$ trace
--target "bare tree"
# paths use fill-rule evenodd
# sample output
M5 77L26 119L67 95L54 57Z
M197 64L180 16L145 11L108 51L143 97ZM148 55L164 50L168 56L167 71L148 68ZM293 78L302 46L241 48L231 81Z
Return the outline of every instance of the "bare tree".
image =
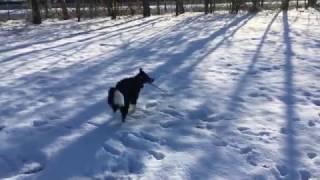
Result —
M287 11L289 8L289 0L282 0L281 7L282 10Z
M237 14L240 8L241 3L240 0L231 0L231 6L230 13L233 14Z
M160 0L156 0L157 6L157 15L160 15Z
M78 21L79 22L80 22L81 16L81 0L76 0L76 14Z
M312 8L316 7L317 0L308 0L308 7L314 7Z
M213 13L215 10L216 4L216 0L210 0L210 8L209 9L210 13Z
M184 13L185 12L183 2L183 0L176 0L176 16L177 16Z
M117 12L116 8L117 4L116 0L107 0L107 4L106 2L108 11L108 16L112 17L110 18L112 19L116 19L117 13Z
M69 19L69 16L66 3L65 0L58 0L58 1L60 4L62 10L62 14L63 16L62 15L63 20L65 20Z
M208 14L209 12L209 0L204 0L204 10L205 14Z
M132 2L133 1L129 0L128 3L129 12L132 17L135 13L135 8L134 10Z
M35 24L41 24L42 20L41 22L41 16L40 11L39 4L38 0L31 0L32 14L32 23Z
M251 12L258 12L259 8L260 7L258 7L260 3L259 4L258 0L251 0L252 4L252 7L250 9Z
M143 10L143 17L149 17L151 15L150 10L150 5L149 0L142 0Z

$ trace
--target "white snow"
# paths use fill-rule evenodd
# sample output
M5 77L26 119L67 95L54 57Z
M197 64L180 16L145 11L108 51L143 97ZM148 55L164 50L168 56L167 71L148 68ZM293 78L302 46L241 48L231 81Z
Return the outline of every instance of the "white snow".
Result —
M149 18L127 17L113 21L106 18L88 20L78 23L74 20L62 21L46 21L39 26L25 25L20 21L10 21L1 24L0 37L2 44L0 48L0 179L37 179L41 180L84 179L225 179L245 180L250 179L268 180L279 179L320 179L320 83L320 12L311 9L304 11L275 12L265 11L256 15L244 14L235 15L220 14L208 15L189 13L176 17L171 15L155 16ZM113 114L106 101L108 89L121 79L136 74L141 66L154 78L156 84L170 93L166 94L151 86L146 85L141 93L136 111L122 124L120 114Z

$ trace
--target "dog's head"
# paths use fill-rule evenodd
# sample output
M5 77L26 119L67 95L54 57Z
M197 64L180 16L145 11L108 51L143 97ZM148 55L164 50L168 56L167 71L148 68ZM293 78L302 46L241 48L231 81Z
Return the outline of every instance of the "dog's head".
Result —
M153 83L154 79L150 77L149 76L149 75L145 73L142 69L141 67L137 76L142 82L143 84L146 83Z

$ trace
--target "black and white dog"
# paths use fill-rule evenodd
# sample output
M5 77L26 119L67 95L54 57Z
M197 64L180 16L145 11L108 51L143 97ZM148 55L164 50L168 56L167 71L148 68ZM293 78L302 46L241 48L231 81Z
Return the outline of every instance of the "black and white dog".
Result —
M150 77L140 68L139 72L136 76L128 78L123 79L116 84L116 87L112 87L109 89L108 98L108 104L110 105L114 112L116 112L119 108L122 116L122 120L124 123L130 107L130 111L134 111L136 106L140 91L143 87L145 83L151 83L155 80L154 79Z

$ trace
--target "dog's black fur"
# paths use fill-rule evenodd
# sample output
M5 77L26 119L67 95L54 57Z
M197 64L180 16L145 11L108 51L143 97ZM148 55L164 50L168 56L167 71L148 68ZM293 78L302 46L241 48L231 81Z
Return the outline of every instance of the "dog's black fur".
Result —
M122 121L125 122L126 116L127 116L130 104L135 105L137 104L137 102L139 95L140 91L143 87L145 83L151 83L155 80L154 79L150 77L140 68L139 72L136 76L128 78L126 78L120 81L116 84L116 87L112 87L109 89L108 98L108 104L110 105L114 112L115 112L119 109L120 109L122 117ZM114 101L114 94L116 90L120 91L124 97L124 107L120 107L116 105L113 101Z

